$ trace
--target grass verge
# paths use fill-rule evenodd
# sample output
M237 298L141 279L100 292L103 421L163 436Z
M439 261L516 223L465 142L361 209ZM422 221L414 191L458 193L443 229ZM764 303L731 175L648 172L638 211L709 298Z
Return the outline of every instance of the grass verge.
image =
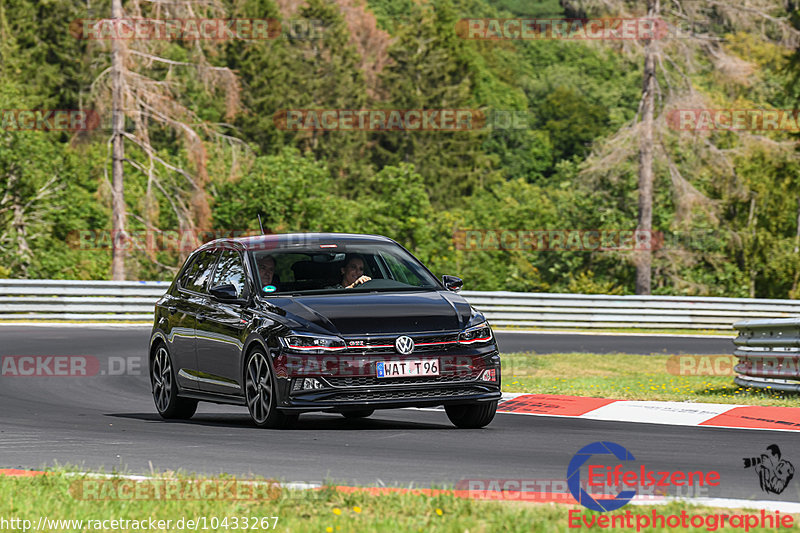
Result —
M540 355L517 353L502 355L503 375L503 391L597 397L617 399L745 404L750 405L800 407L800 394L767 389L745 388L735 385L731 362L735 363L735 356L687 356L651 355L566 353ZM679 375L691 371L698 371L716 375Z
M216 498L184 499L88 499L75 497L75 485L90 479L58 472L31 478L0 477L0 520L27 520L36 528L41 516L51 520L83 520L79 527L56 527L51 522L45 531L136 531L132 524L108 524L106 529L93 527L86 521L127 520L169 520L173 523L159 531L177 531L194 530L186 520L206 520L207 530L200 522L198 530L233 531L234 517L238 518L238 531L243 530L244 519L267 518L256 527L247 527L249 531L318 532L373 532L396 531L433 532L562 532L567 530L570 511L588 521L601 516L582 507L566 505L479 501L461 498L446 493L430 496L406 493L395 493L376 495L360 492L346 493L330 488L319 490L284 490L269 499L238 501ZM611 514L631 513L649 516L654 510L663 515L687 513L707 517L717 513L732 515L740 511L714 509L674 502L658 507L631 506ZM720 527L716 531L741 531L741 528ZM639 531L661 531L660 527L647 527ZM214 481L212 477L192 482ZM755 527L749 531L772 530ZM182 518L184 528L176 527ZM227 517L227 528L220 524ZM215 518L219 525L210 527ZM152 480L137 483L152 484ZM223 478L229 482L235 478ZM136 494L136 486L130 492Z

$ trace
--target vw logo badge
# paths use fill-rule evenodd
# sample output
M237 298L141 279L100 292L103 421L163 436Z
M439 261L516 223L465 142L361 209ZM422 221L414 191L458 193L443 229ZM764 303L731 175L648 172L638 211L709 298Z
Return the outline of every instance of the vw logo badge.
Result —
M405 355L411 354L413 351L415 346L413 340L409 337L404 335L397 338L395 342L395 347L398 353Z

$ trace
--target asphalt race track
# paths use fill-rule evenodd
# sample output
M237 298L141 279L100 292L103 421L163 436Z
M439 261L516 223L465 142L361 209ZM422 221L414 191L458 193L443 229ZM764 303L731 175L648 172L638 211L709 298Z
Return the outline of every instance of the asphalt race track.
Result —
M769 499L760 489L755 472L742 466L742 457L759 456L769 444L778 443L786 458L798 465L800 446L794 433L609 422L551 417L499 414L490 427L480 430L455 430L443 412L415 410L380 411L367 420L346 420L339 415L303 414L296 430L260 430L251 424L245 408L203 404L190 422L164 422L157 416L150 394L146 369L137 367L144 359L150 328L40 327L4 326L0 328L0 355L84 355L98 358L101 367L93 377L44 377L0 376L0 468L38 468L56 464L135 473L169 470L204 473L256 474L291 481L400 486L453 485L464 479L563 479L572 455L588 443L605 439L623 445L651 470L717 470L721 476L720 487L711 487L704 496L732 498ZM615 346L614 350L642 345L647 353L673 349L687 341L699 347L697 339L626 337L579 337L570 345L569 336L530 335L528 342L539 350L575 351L584 346ZM502 350L516 350L522 334L499 336ZM796 483L777 499L798 501ZM730 340L718 339L720 349L709 341L706 348L721 353Z

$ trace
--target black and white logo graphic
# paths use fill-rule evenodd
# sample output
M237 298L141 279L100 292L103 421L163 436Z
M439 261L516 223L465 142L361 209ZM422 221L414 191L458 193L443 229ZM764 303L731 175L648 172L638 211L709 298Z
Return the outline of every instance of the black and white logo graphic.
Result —
M790 462L782 458L780 449L778 445L774 444L767 446L768 453L757 457L743 458L744 468L754 468L758 476L761 489L767 493L780 494L784 491L793 477L794 473L794 467Z

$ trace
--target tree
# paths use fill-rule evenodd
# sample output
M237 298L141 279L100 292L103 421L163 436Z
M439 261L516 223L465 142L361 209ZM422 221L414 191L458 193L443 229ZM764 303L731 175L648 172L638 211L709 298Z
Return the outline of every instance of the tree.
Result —
M642 231L648 234L652 232L653 185L653 137L656 76L655 66L656 62L656 45L654 39L646 39L644 45L644 63L641 104L642 124L642 131L639 148L638 207L638 219L637 230ZM638 252L635 260L636 268L636 294L650 294L651 290L652 258L652 250L648 247ZM648 18L655 19L660 15L660 0L648 0L647 11Z
M111 140L112 146L112 184L111 188L112 204L112 251L111 280L125 280L125 260L126 250L125 245L126 213L123 174L124 147L123 143L124 125L123 94L123 47L120 39L113 39L112 44L111 60L112 124ZM121 24L122 14L122 0L112 0L111 19L117 24Z
M179 229L185 232L208 227L210 220L210 209L205 191L208 180L206 138L230 143L239 141L222 133L221 123L222 117L232 118L238 108L238 87L236 77L229 68L214 66L209 62L205 45L196 41L172 42L159 38L127 41L120 38L112 38L110 48L110 66L102 71L92 83L92 94L96 107L104 114L108 93L111 92L111 110L112 178L111 182L113 251L111 279L126 279L125 263L127 231L124 171L124 162L147 179L145 206L140 218L148 230L155 230L156 191L160 191L177 219ZM152 5L142 0L130 0L127 11L123 11L122 0L112 0L111 21L100 22L113 34L130 25L130 17L141 18L149 14L168 19L193 19L225 14L223 10L213 4L203 5L187 0ZM198 106L204 102L203 93L225 91L224 110L216 115ZM169 156L159 153L158 144L170 147L173 136L183 142L183 153L174 153ZM175 72L182 69L199 78L198 83ZM124 141L130 142L137 150L125 156ZM173 179L177 175L189 186L189 192ZM131 121L132 131L125 130L125 119ZM106 43L97 41L101 50Z
M61 109L73 109L80 106L81 91L89 79L85 60L86 42L74 38L64 27L69 21L84 16L87 4L85 0L44 1L40 0L1 0L0 5L0 74L1 80L15 79L25 83L27 104L36 108Z
M410 249L417 251L424 261L441 243L435 241L435 233L430 225L434 214L422 177L411 164L401 163L398 167L386 166L368 180L357 198L358 210L356 224L363 232L388 235Z
M293 145L303 152L310 151L318 159L324 161L334 177L337 193L352 197L356 186L370 171L367 156L367 133L362 131L287 131L276 126L276 113L292 109L318 109L349 110L366 108L368 102L366 76L363 68L365 61L351 41L351 35L338 3L312 0L291 14L293 25L312 28L309 34L289 35L270 41L240 42L230 43L227 48L228 65L237 71L244 89L243 112L236 117L236 125L244 136L256 143L263 154L278 154L284 145ZM273 16L279 16L272 4L261 0L249 0L236 9L247 17L258 12Z
M635 153L638 157L638 201L637 228L649 232L653 229L653 201L657 167L666 173L673 188L677 210L675 223L687 223L696 211L703 218L716 220L718 215L714 202L686 178L681 170L681 161L686 155L671 150L669 124L665 113L672 108L711 108L712 104L695 85L693 75L702 69L714 68L731 78L742 77L743 62L723 47L728 29L749 30L766 40L777 42L792 42L800 34L789 26L784 6L765 0L759 0L745 5L731 4L712 0L672 2L668 11L662 11L659 0L648 0L646 13L642 13L638 3L625 0L565 1L571 11L596 16L610 15L618 17L643 16L659 19L666 32L666 39L643 39L630 45L622 44L616 46L629 53L642 53L643 61L641 99L636 119L598 147L586 166L584 176L607 175L619 170ZM648 248L633 253L632 260L636 268L636 293L649 295L652 284L652 250ZM733 158L741 149L723 149L715 144L712 136L701 133L707 148L702 155L723 168L736 182ZM743 133L741 137L758 142L773 142L760 136ZM728 139L723 136L720 141L727 143Z
M443 1L428 5L414 7L411 24L403 28L389 51L390 60L381 77L386 93L384 98L395 109L474 109L478 108L472 95L477 76L476 69L467 44L452 31L458 18L451 1ZM432 202L439 206L452 206L458 197L470 194L499 180L500 174L494 167L494 159L484 154L482 147L488 135L486 130L456 132L440 131L395 131L375 133L374 163L380 168L388 165L396 166L403 162L412 164L423 177Z
M43 237L54 233L54 216L68 204L65 192L74 175L73 168L65 145L59 142L58 133L38 131L0 130L0 254L6 275L27 277L38 269L38 261L46 250L38 249L37 244ZM0 89L0 109L24 109L28 106L21 87L15 81L6 79Z
M297 149L287 146L277 155L258 156L239 178L223 181L213 185L212 190L216 200L213 212L214 221L220 229L240 231L255 227L257 216L261 215L265 230L273 233L313 231L352 231L357 205L336 195L334 182L326 165L318 161L310 154L301 155Z

